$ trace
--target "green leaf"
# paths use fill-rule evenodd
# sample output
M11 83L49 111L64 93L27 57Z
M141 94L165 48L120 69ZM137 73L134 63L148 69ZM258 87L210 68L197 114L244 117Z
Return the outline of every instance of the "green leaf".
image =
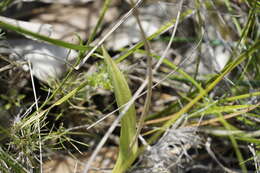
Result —
M135 137L136 131L136 112L135 107L133 104L125 114L121 120L120 144L119 149L119 153L117 161L115 166L113 170L113 173L120 173L125 171L135 159L137 153L138 145L136 141L131 147L130 145L133 141ZM124 76L119 69L116 64L111 58L107 52L106 51L104 47L102 47L104 58L107 65L108 71L109 74L112 81L113 89L115 94L116 100L118 107L120 107L124 105L130 101L132 97L132 95L126 80ZM131 160L130 162L128 161ZM127 163L129 164L124 164Z

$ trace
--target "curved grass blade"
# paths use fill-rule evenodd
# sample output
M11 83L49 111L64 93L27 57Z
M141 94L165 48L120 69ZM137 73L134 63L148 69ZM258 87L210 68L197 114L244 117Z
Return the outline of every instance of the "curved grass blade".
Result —
M72 49L81 51L85 51L89 49L89 47L84 46L70 43L60 40L51 38L37 33L31 31L14 25L9 24L3 21L0 21L0 28L2 28L16 32L22 34L35 38L39 40L41 40L49 43L52 44L62 47Z

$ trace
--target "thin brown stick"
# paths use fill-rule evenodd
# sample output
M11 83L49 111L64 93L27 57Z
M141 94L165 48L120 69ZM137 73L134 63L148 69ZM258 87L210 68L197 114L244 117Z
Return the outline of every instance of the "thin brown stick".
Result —
M248 108L240 110L239 112L235 112L230 114L228 114L222 117L225 119L229 119L235 117L244 113L246 113L256 108L260 105L260 102L256 104L256 105L248 107ZM222 118L220 117L216 117L218 118L214 118L209 120L205 120L201 122L197 123L189 124L188 127L197 126L203 126L219 122Z
M151 103L152 91L152 77L153 79L152 62L151 51L151 47L149 42L146 38L146 35L142 26L139 16L139 12L137 8L135 10L134 8L133 14L135 17L138 25L141 32L142 37L144 44L146 52L147 60L147 77L148 81L147 86L147 93L145 101L144 109L140 117L140 119L137 128L136 134L134 138L134 139L130 145L130 148L132 148L133 144L136 143L138 137L140 133L144 123L145 117L148 115ZM134 3L135 4L133 0L131 0L131 6L134 7Z
M248 108L242 110L238 112L233 113L225 115L224 118L225 119L229 119L237 116L243 113L246 113L254 109L260 105L260 101L259 103L255 105ZM196 123L188 125L189 126L199 126L211 124L215 123L219 121L220 121L221 118L217 117L219 118L215 118L208 120L203 121L199 123ZM145 122L146 125L151 124L160 123L170 119L174 117L177 114L174 114L166 117L153 120L152 120Z

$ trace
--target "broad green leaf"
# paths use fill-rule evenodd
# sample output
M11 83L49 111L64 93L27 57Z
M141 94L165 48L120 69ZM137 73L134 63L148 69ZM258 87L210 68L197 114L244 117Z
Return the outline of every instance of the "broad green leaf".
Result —
M130 165L129 160L135 161L134 160L135 156L137 153L138 146L136 141L131 147L130 145L134 139L136 132L136 114L135 107L133 104L126 113L121 120L120 144L119 149L119 153L117 161L115 166L113 170L113 173L120 173L125 171ZM119 69L116 64L111 58L104 48L105 47L102 48L105 61L107 65L108 71L109 74L112 81L113 89L115 94L116 100L118 107L120 107L124 105L131 100L132 97L130 89L124 76ZM127 161L128 165L125 164Z

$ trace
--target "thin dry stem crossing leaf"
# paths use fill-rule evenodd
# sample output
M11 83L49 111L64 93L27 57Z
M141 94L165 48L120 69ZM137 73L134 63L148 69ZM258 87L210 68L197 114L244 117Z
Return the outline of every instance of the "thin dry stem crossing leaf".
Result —
M94 160L99 152L102 148L105 143L114 130L118 124L120 120L125 114L135 101L140 95L144 88L145 88L146 84L143 83L135 93L132 98L123 108L121 112L117 118L114 121L111 125L109 129L108 129L106 133L101 140L93 152L91 156L86 164L84 169L84 173L87 173L88 169L89 169L91 164Z

